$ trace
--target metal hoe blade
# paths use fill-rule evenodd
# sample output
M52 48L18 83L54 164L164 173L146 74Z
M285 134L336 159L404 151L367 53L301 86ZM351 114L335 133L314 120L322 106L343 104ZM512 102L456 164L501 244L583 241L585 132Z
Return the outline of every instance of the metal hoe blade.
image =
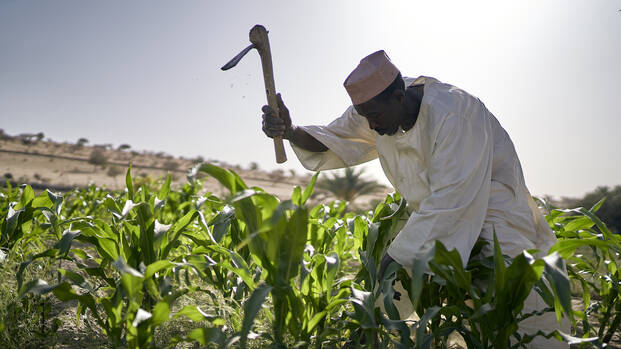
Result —
M220 68L223 70L227 70L237 65L242 58L252 49L255 48L255 44L251 44L240 52L240 53L233 58L223 66Z

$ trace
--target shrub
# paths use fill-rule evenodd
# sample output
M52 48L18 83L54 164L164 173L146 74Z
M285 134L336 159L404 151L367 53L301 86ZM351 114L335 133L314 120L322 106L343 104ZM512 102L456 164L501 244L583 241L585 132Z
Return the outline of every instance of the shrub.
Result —
M111 177L115 177L123 173L123 170L118 166L111 166L108 168L107 175Z
M163 164L163 168L168 171L174 171L178 169L179 165L176 161L169 161L171 160L167 161Z
M101 149L95 148L91 153L88 160L88 163L94 165L95 167L98 166L102 166L106 164L107 162L107 157L103 150Z

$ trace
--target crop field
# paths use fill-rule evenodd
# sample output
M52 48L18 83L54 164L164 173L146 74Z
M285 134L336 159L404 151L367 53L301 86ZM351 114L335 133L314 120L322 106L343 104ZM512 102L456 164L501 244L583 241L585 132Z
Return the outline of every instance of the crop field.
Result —
M534 258L535 251L527 251L512 259L504 256L496 243L491 258L477 255L482 243L478 243L467 266L463 266L459 254L438 243L431 252L419 257L411 271L392 263L381 280L378 276L379 263L407 209L398 193L391 194L369 212L351 212L343 201L316 202L312 196L317 175L304 187L295 187L286 201L257 187L248 187L236 173L207 163L191 168L186 184L171 187L171 178L138 183L127 169L124 191L112 191L93 186L60 194L48 190L37 193L27 185L6 187L0 191L0 348L95 348L193 348L197 347L274 348L521 348L534 338L516 333L519 322L533 315L521 313L525 298L534 288L548 304L547 310L571 322L571 333L537 333L581 347L618 347L621 318L621 236L612 233L596 215L602 201L589 208L556 209L544 201L538 201L559 241L544 258ZM401 320L395 302L408 300L418 316ZM217 195L204 189L204 181L217 181L227 190ZM394 291L396 280L407 290L409 298ZM570 278L563 275L564 261Z

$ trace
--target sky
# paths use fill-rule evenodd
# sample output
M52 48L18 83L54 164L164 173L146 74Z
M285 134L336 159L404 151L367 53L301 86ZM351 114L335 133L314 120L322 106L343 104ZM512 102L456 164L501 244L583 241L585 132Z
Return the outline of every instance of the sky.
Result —
M253 24L263 24L269 31L276 88L282 95L295 125L326 124L342 114L351 102L341 84L363 56L383 48L405 76L431 76L461 88L480 98L510 134L522 163L528 187L533 195L580 196L600 185L621 185L621 0L521 1L174 1L0 0L0 128L10 134L43 132L52 140L75 142L83 136L93 144L130 144L133 149L159 151L179 156L213 159L247 167L254 161L264 170L281 169L307 173L285 140L288 162L278 165L275 160L272 142L261 131L261 106L266 103L259 55L252 50L234 69L223 72L220 67L249 44L248 33ZM366 165L368 175L387 183L377 160Z

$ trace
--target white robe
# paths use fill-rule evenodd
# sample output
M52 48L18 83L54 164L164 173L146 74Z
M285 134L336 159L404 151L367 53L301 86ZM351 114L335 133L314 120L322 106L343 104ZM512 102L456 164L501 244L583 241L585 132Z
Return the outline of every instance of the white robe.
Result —
M491 256L495 230L504 254L514 257L526 249L538 249L545 254L557 240L536 206L525 184L521 166L512 142L507 133L479 99L458 88L429 77L414 78L404 78L406 86L424 84L424 93L418 118L413 128L404 133L400 128L396 134L381 136L369 128L368 122L351 105L341 117L326 126L301 126L304 130L329 148L327 152L310 152L291 144L302 165L309 170L326 170L356 165L379 157L384 172L396 190L407 200L410 213L408 221L389 247L388 254L406 268L411 268L414 257L439 240L450 250L456 247L465 266L476 239L481 238L490 242L484 253Z
M556 241L554 234L537 208L526 186L521 166L512 141L498 121L479 99L458 88L429 77L404 78L406 86L424 84L424 93L418 118L413 128L404 133L400 128L396 134L381 136L369 128L368 122L351 105L343 115L326 126L302 126L304 130L330 149L324 152L309 152L290 143L297 156L305 168L316 171L353 166L378 158L387 177L394 187L408 201L409 219L390 245L388 254L409 270L416 256L435 244L438 239L449 249L457 249L465 266L478 237L489 242L483 253L488 256L493 255L493 233L496 232L503 254L513 257L528 249L539 249L539 257L545 255ZM534 317L520 323L520 332L533 333L538 330L551 331L559 328L553 312ZM546 305L534 290L525 302L523 313L543 309ZM533 348L568 348L567 344L539 337L527 347ZM566 321L562 327L566 333L569 327Z

